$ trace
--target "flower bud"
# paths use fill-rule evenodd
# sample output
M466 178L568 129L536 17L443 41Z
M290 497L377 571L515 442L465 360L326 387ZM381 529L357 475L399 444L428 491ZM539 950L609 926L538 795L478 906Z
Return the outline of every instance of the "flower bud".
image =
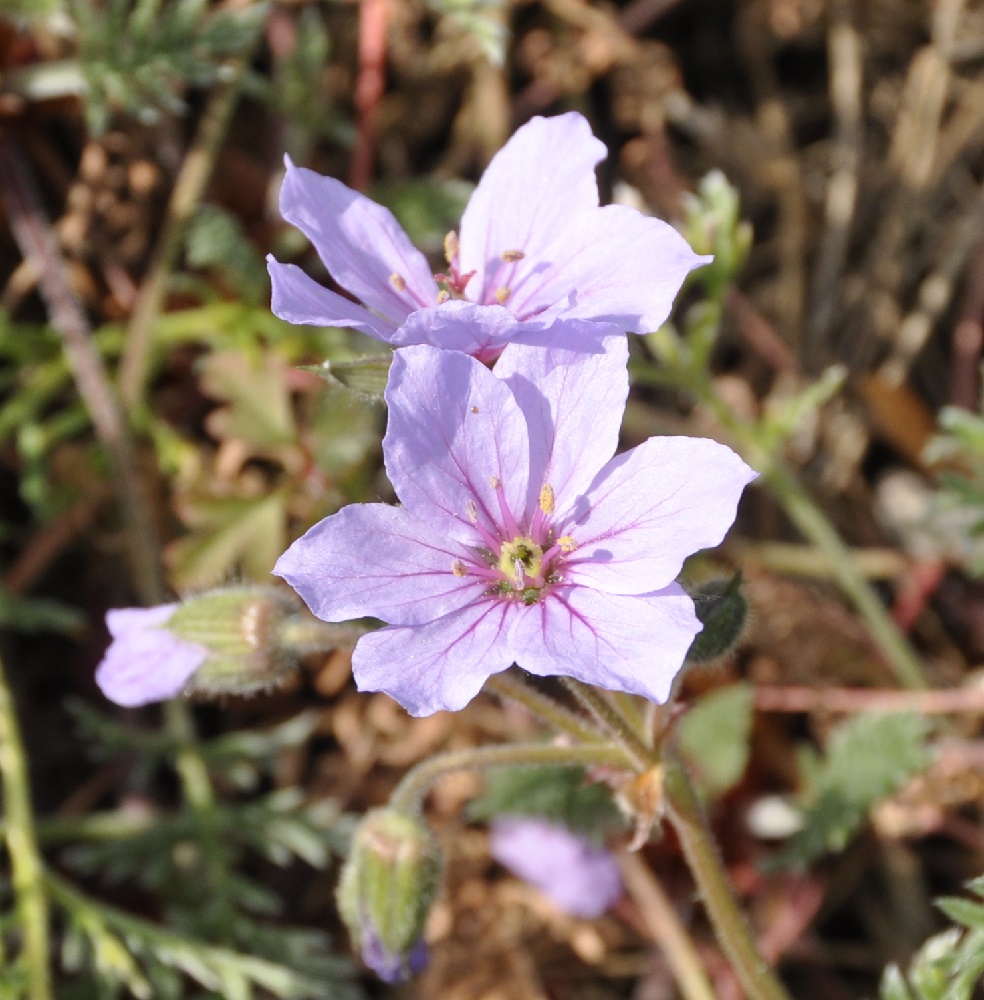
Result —
M354 834L350 855L342 870L338 891L339 911L365 963L387 982L403 981L426 966L427 956L423 935L426 920L439 888L441 865L440 851L435 837L422 821L386 807L368 812Z
M733 280L742 266L751 246L753 235L749 224L740 220L740 206L738 193L721 171L713 170L700 181L698 195L686 198L684 235L698 254L713 254L715 259L702 276L702 280L714 284L726 284Z
M689 592L694 601L697 617L703 624L703 629L695 638L686 656L687 665L706 663L718 659L733 650L744 632L748 619L748 604L741 591L741 574L737 573L730 579L714 579L706 581Z
M299 613L299 605L292 595L278 588L241 585L215 590L190 597L179 605L166 623L165 628L182 641L204 648L209 654L183 690L188 694L250 694L277 685L297 664L297 655L279 639L285 622Z

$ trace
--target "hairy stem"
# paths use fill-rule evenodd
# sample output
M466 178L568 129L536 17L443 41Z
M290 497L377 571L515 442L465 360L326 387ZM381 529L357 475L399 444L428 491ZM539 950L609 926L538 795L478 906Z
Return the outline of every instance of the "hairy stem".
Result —
M569 678L561 678L562 683L591 714L615 743L621 747L637 769L642 772L657 764L658 760L634 727L614 704L596 689L579 681Z
M715 995L695 946L666 893L655 876L636 853L620 851L618 858L627 890L638 907L642 919L654 942L663 952L683 997L687 1000L715 1000Z
M750 1000L791 1000L784 988L761 955L733 893L727 874L692 787L684 770L679 764L667 761L664 790L668 817L681 843L689 867L699 887L702 898L718 939Z
M585 742L596 742L604 738L603 734L588 720L564 707L552 698L542 693L524 681L515 668L506 672L494 675L486 682L486 689L502 697L507 698L521 704L544 722L558 731Z
M0 778L2 782L5 819L5 837L11 860L13 888L18 919L23 937L23 956L27 978L27 992L30 1000L52 1000L48 905L43 879L43 868L36 837L25 753L13 702L3 667L0 662Z
M184 243L186 232L202 198L237 101L241 79L248 62L248 57L241 57L228 64L228 73L212 94L200 121L194 142L184 158L168 204L165 219L146 277L143 282L130 321L120 371L120 393L125 406L131 410L139 409L142 402L149 369L155 321L164 303L168 283Z
M686 773L677 762L662 761L665 767L664 793L668 816L683 846L685 858L699 888L717 937L751 1000L789 1000L788 995L761 955L734 895L729 879ZM623 755L642 774L661 764L660 752L646 746L629 722L614 704L592 687L570 679L562 679L567 687L617 742Z
M447 774L461 770L481 771L514 766L590 766L629 767L631 762L619 747L600 745L569 747L540 744L513 744L481 747L446 752L425 760L410 770L401 781L390 798L389 806L398 812L415 815L420 811L423 800L435 782Z

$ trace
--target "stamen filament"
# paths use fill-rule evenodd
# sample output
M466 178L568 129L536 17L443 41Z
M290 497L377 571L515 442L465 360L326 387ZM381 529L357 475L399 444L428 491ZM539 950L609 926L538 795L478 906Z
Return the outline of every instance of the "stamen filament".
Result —
M517 523L508 506L504 493L502 482L498 477L494 476L490 478L490 484L495 492L498 502L506 534L513 537L517 537L523 534L520 530Z

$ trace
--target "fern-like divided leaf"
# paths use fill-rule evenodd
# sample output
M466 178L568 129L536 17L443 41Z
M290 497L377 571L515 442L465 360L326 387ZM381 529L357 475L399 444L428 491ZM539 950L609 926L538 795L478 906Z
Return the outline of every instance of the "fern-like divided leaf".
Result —
M912 714L886 715L859 715L843 724L833 734L826 756L819 760L813 755L801 755L801 767L807 786L803 828L796 834L773 864L782 867L804 867L826 852L842 850L864 822L870 808L899 789L906 780L926 767L931 758L926 743L928 728L926 720Z
M914 957L906 974L893 964L886 969L880 987L880 1000L970 1000L984 973L984 903L953 897L947 897L936 901L939 908L958 925L929 939ZM968 883L968 889L984 901L984 876Z
M172 990L177 985L166 970L177 970L228 1000L250 1000L255 986L285 1000L320 998L327 1000L356 1000L360 993L346 980L350 970L342 958L324 966L318 976L307 976L283 965L234 950L207 944L190 936L171 931L86 896L58 877L48 874L47 883L52 898L68 916L66 964L78 966L88 962L110 992L124 986L140 1000L161 994L160 986L169 982Z
M183 91L187 86L206 86L221 79L224 60L248 52L266 19L267 7L260 3L246 10L211 13L203 0L172 0L159 6L142 0L73 0L68 5L78 27L80 67L86 82L86 113L90 128L97 134L105 129L114 111L123 111L152 122L163 112L178 114L184 110Z

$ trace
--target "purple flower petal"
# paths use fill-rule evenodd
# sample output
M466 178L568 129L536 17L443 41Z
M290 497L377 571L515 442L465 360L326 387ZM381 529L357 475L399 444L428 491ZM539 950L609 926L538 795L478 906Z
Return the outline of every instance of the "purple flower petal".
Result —
M546 894L558 908L575 917L594 919L600 916L620 899L624 890L618 862L610 852L592 844L563 827L538 818L501 817L495 820L491 827L490 850L492 857L515 875L534 885Z
M654 437L615 459L603 469L584 497L576 501L566 519L564 530L576 537L578 547L567 560L565 581L608 592L622 594L648 593L668 585L679 573L687 556L720 543L733 522L742 490L758 475L728 447L708 439L680 437Z
M505 638L509 620L518 608L513 604L481 600L426 625L414 627L390 626L360 638L353 655L353 673L359 690L382 691L394 698L413 716L423 716L439 711L458 711L474 698L489 677L508 668L513 662Z
M352 505L316 524L281 556L272 572L288 581L318 617L335 621L375 615L391 624L417 625L457 610L481 596L486 583L454 576L453 563L459 554L451 542L435 534L404 509L380 504Z
M395 354L385 395L389 408L388 428L383 442L386 470L397 494L408 510L435 530L470 543L475 539L473 518L489 531L500 519L501 504L494 483L500 483L505 502L513 512L525 509L529 470L529 441L525 420L509 388L481 363L466 355L421 345L399 349Z
M669 315L674 300L687 274L713 258L696 255L685 241L670 225L624 206L614 205L572 217L557 241L540 254L541 266L521 281L512 280L509 307L518 317L538 316L542 319L560 316L612 323L629 332L642 333L657 330Z
M280 196L281 215L310 239L329 272L340 285L382 316L401 323L415 309L436 304L438 288L425 257L415 249L399 224L388 210L336 180L293 165L288 158L286 162L287 170Z
M545 250L565 228L571 216L598 207L598 193L594 166L608 155L605 146L591 134L590 125L581 115L573 112L552 118L535 118L519 129L489 163L461 219L460 248L461 272L476 271L468 287L468 297L481 302L493 301L498 287L526 281L543 263ZM503 268L499 255L508 251L523 251L525 259Z
M96 671L96 682L107 698L124 707L135 707L177 696L209 655L204 647L181 640L161 626L171 617L177 605L172 604L148 609L121 609L108 612L107 624L114 639Z
M520 324L509 310L499 305L481 305L461 300L452 300L433 308L420 310L412 314L390 341L397 346L428 344L446 350L466 353L482 361L493 361L510 341L528 329L524 324Z
M573 322L558 325L559 334L547 330L549 347L509 344L496 364L495 374L509 385L526 418L529 430L531 455L530 494L526 515L533 516L543 484L551 485L559 506L573 506L576 497L585 491L616 450L623 411L628 392L627 341L623 334L608 331L596 324ZM584 342L601 347L601 355L590 355L577 347Z
M285 322L305 325L351 327L378 339L391 342L396 329L396 324L375 315L363 307L320 285L295 265L284 265L268 256L267 263L272 285L271 311Z
M559 586L549 598L525 609L514 618L508 639L517 665L538 676L566 676L608 689L636 694L661 703L665 702L691 643L702 627L694 611L692 599L675 583L655 593L629 596L604 593L577 586Z

